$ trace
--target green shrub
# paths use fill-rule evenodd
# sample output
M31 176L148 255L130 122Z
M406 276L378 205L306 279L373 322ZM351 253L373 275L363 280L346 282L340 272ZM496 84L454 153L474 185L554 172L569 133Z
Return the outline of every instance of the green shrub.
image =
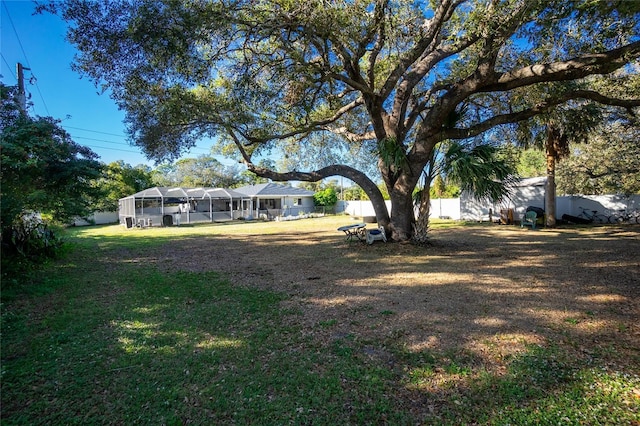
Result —
M32 267L34 263L39 262L47 258L52 258L58 255L63 245L63 240L44 222L39 218L35 216L24 216L14 222L10 227L6 227L2 233L2 265L3 275L8 276L21 273L23 269Z

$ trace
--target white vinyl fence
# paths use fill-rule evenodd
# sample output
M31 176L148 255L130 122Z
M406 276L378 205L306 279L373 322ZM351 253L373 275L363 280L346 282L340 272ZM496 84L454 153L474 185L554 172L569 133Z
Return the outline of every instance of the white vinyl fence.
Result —
M73 222L74 227L75 226L100 225L105 224L117 223L119 221L118 212L95 212L87 218L87 220L80 218L76 218Z
M476 201L470 198L438 199L431 199L430 217L457 220L467 220L488 221L490 209L492 214L492 220L500 218L500 211L506 209L513 209L515 221L520 221L527 207L532 206L544 209L544 196L536 192L531 192L530 196L519 196L502 205ZM622 195L583 195L579 196L558 196L556 202L556 213L558 220L565 214L577 216L582 212L582 208L596 211L607 216L625 210L629 211L640 209L640 195L633 195L629 197ZM344 212L353 216L376 216L371 201L340 201L336 207L336 213ZM391 211L391 203L387 201L387 208Z
M430 217L457 220L461 220L460 201L459 197L454 199L431 199ZM371 201L368 200L364 201L339 201L336 207L336 213L345 213L351 216L358 217L363 217L370 216L375 217L375 212ZM391 213L391 201L388 200L384 202Z
M515 197L511 201L502 205L494 205L465 198L443 199L431 199L430 217L446 219L488 221L490 208L494 220L499 218L501 209L514 209L514 220L519 221L528 206L544 208L544 197L534 191L528 196ZM582 208L596 211L607 216L625 210L632 211L640 208L640 193L629 197L622 195L599 195L561 196L557 197L556 206L558 220L565 214L577 216L582 212ZM335 213L346 213L355 217L376 216L371 201L366 201L339 201L335 209ZM118 212L95 212L88 220L76 219L73 225L78 226L118 223ZM387 209L391 212L391 201L386 201Z

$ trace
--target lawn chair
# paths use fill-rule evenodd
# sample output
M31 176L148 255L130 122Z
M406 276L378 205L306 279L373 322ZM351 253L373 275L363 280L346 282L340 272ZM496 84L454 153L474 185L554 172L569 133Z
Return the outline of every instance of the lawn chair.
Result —
M377 229L367 230L366 233L366 240L369 245L373 244L373 242L377 240L381 240L385 242L386 243L387 242L386 235L384 228L380 225Z
M537 216L537 212L533 211L530 211L526 212L522 220L521 224L521 228L525 227L530 225L531 229L536 229Z

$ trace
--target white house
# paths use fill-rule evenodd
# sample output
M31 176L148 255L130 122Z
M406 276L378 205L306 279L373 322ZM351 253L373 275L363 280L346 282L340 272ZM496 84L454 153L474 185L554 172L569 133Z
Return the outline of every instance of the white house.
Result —
M152 187L119 200L119 222L130 227L136 225L150 226L163 224L208 222L230 220L243 215L245 196L230 189L214 188Z
M302 214L314 212L314 192L300 188L282 185L270 182L262 184L241 187L234 190L242 195L250 201L248 214L255 217L266 217L270 219L276 217L296 216Z

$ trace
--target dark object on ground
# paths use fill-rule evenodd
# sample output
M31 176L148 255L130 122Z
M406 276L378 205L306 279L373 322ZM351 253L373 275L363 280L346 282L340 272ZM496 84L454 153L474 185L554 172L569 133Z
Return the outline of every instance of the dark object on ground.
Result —
M564 214L563 213L562 220L570 223L579 224L589 224L590 220L583 218L566 214Z
M532 211L536 212L537 216L537 218L543 218L544 216L545 210L541 208L533 206L529 206L528 208L527 206L526 212Z

